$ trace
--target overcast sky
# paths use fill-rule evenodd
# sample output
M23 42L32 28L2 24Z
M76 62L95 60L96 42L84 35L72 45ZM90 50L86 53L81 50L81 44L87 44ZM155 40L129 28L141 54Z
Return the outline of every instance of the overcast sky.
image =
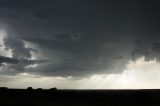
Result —
M154 83L160 81L160 67L159 63L160 57L160 12L159 1L143 0L91 0L93 1L85 0L0 0L0 85L9 87L22 88L29 86L48 88L56 86L60 88L91 89L107 89L136 88L156 88L160 87L160 84ZM123 80L129 80L127 82Z

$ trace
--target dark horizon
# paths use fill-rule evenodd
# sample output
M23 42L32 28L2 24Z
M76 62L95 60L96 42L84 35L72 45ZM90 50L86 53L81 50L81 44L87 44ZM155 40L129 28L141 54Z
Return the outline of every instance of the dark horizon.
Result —
M48 106L53 105L64 106L64 104L67 106L73 106L71 105L78 106L86 106L90 105L95 106L100 106L109 105L113 106L122 105L132 106L143 105L147 106L154 105L159 105L159 100L160 90L66 90L48 89L50 90L36 89L35 90L28 88L30 89L0 89L0 98L1 100L0 105L28 105L32 106L39 105L44 105Z

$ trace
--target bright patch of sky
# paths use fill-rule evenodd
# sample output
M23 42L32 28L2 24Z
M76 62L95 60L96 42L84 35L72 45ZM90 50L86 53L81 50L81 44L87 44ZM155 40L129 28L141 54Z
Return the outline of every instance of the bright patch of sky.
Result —
M3 76L0 80L2 79L5 81L0 81L1 86L7 86L13 88L18 88L16 87L22 88L26 88L29 86L31 86L35 88L40 88L38 87L45 88L49 88L56 87L60 89L153 89L160 88L160 83L159 85L160 77L160 63L157 62L156 59L151 61L145 61L144 57L142 57L134 61L130 61L123 73L119 74L96 75L91 76L87 78L79 79L75 79L71 77L64 78L62 77L48 77L40 76L32 74L26 73L22 73L15 76ZM6 78L6 82L5 80Z
M4 44L3 40L7 35L6 31L4 30L0 30L0 55L8 57L12 57L12 53L11 50L6 50Z

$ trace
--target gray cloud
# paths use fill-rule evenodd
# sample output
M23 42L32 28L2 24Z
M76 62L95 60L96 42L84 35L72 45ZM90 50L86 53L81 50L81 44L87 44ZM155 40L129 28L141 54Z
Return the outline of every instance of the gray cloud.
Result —
M1 56L0 57L0 62L1 66L7 66L7 68L13 68L17 70L18 69L22 69L17 71L23 71L24 70L25 72L24 67L30 65L38 64L43 63L48 61L46 60L34 60L20 59L12 58Z
M4 75L5 77L6 75L12 77L15 75L26 72L27 74L29 69L30 70L36 68L31 66L43 64L48 61L44 60L24 60L26 59L22 60L19 60L15 59L2 56L0 56L0 70L2 80Z
M135 60L141 56L145 56L146 61L151 60L155 58L160 59L159 51L160 47L159 42L160 42L159 31L159 19L160 17L158 9L159 7L156 3L145 1L147 2L142 2L137 0L133 1L125 1L125 3L117 1L105 1L101 0L99 1L93 0L92 2L86 1L77 1L73 0L69 1L62 0L58 1L46 0L27 0L19 1L17 0L10 2L10 0L2 0L0 3L0 12L5 13L0 15L0 19L7 27L8 38L5 38L4 41L6 48L11 49L13 54L11 55L15 58L20 59L27 59L31 58L31 54L32 48L26 48L24 42L25 41L38 45L38 49L42 50L38 52L42 52L44 57L47 57L50 61L34 69L31 69L30 72L37 73L42 75L59 76L82 76L95 74L99 74L120 73L124 70L127 63L131 60Z
M0 64L4 63L17 64L18 64L19 61L15 59L10 58L2 56L0 56Z
M30 48L26 48L25 45L24 41L20 39L11 37L6 37L4 39L3 38L4 44L7 50L10 49L11 49L12 53L12 57L18 59L30 59L32 57L31 52L32 51L34 51L34 49Z

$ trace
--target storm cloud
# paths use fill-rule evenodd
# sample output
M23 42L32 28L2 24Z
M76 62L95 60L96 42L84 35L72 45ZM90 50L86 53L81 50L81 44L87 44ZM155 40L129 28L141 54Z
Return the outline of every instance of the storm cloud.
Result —
M29 72L46 76L80 76L82 77L87 75L100 74L122 73L129 61L138 59L143 56L145 57L145 61L147 61L155 59L160 60L160 50L159 23L160 25L159 17L160 19L159 10L159 3L146 0L145 2L137 0L131 1L126 0L122 1L114 0L110 0L106 1L102 0L85 1L71 0L68 1L64 0L25 0L21 1L17 0L1 0L0 3L0 22L3 23L5 30L6 28L7 36L4 40L4 44L7 49L11 49L12 53L12 57L18 59L30 59L32 56L31 52L38 51L34 53L36 54L40 53L42 54L39 58L45 57L49 62L42 64L37 67L30 70ZM25 41L36 45L35 49L31 47L26 49L25 45Z
M18 59L30 59L32 55L31 56L31 51L33 51L33 49L31 48L26 48L25 45L24 41L20 39L16 38L15 40L15 38L7 37L3 39L4 43L5 46L7 50L10 49L11 49L12 53L12 57Z

